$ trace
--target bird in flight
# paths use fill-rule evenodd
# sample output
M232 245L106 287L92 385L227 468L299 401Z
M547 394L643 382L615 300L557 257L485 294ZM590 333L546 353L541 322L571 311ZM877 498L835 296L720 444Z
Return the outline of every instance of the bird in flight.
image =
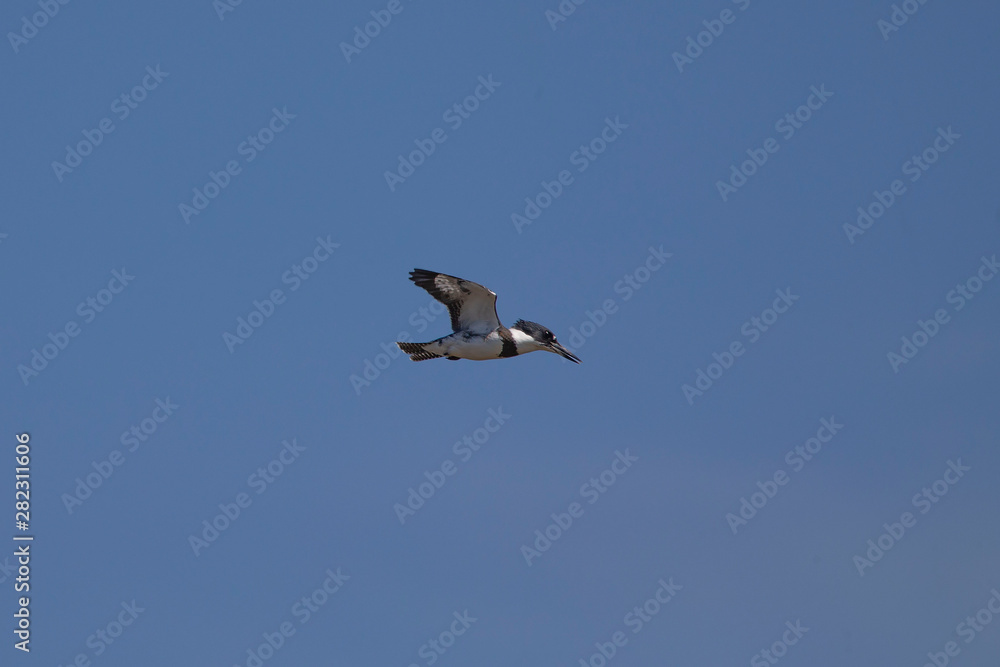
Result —
M580 359L560 344L550 330L534 322L519 320L509 329L501 324L496 313L496 294L482 285L449 275L415 268L410 274L410 279L447 307L450 313L453 333L433 341L424 343L396 342L400 349L414 361L419 361L443 357L452 360L464 359L475 360L502 359L540 350L556 353L575 363L580 363Z

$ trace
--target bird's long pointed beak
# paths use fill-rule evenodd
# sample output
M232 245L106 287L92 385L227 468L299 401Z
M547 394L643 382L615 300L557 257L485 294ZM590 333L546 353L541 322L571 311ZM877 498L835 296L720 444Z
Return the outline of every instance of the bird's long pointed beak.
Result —
M581 360L575 355L560 344L560 343L553 341L551 345L552 350L563 357L577 364L581 363Z

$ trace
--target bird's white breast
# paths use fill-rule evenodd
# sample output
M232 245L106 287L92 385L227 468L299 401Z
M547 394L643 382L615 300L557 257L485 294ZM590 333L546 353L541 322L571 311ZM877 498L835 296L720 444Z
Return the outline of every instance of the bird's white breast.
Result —
M472 360L486 360L499 358L503 346L503 342L495 330L484 337L476 335L469 335L463 332L458 332L448 337L444 340L447 355Z

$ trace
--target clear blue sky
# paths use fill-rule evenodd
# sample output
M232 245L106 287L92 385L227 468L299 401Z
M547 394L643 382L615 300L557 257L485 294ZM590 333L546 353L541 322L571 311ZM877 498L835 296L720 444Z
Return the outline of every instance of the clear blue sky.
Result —
M559 3L362 2L61 4L16 0L1 10L0 83L6 93L0 257L4 516L13 535L13 435L31 433L31 655L13 649L14 576L0 569L4 665L257 665L511 665L763 665L921 665L950 648L954 665L988 665L1000 651L1000 619L981 625L1000 605L1000 544L996 524L1000 279L992 280L999 248L996 4L903 3L895 17L892 3L608 2ZM502 322L540 321L584 359L579 367L548 353L499 362L414 362L387 355L400 335L430 341L450 328L406 275L414 266L454 274L494 289Z

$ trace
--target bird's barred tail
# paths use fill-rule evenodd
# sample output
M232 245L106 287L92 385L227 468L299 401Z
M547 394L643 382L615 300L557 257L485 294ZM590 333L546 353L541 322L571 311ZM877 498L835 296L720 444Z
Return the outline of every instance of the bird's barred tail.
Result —
M441 358L441 355L428 351L424 348L425 343L417 343L397 342L397 344L402 351L410 356L411 361L419 361L437 358Z

